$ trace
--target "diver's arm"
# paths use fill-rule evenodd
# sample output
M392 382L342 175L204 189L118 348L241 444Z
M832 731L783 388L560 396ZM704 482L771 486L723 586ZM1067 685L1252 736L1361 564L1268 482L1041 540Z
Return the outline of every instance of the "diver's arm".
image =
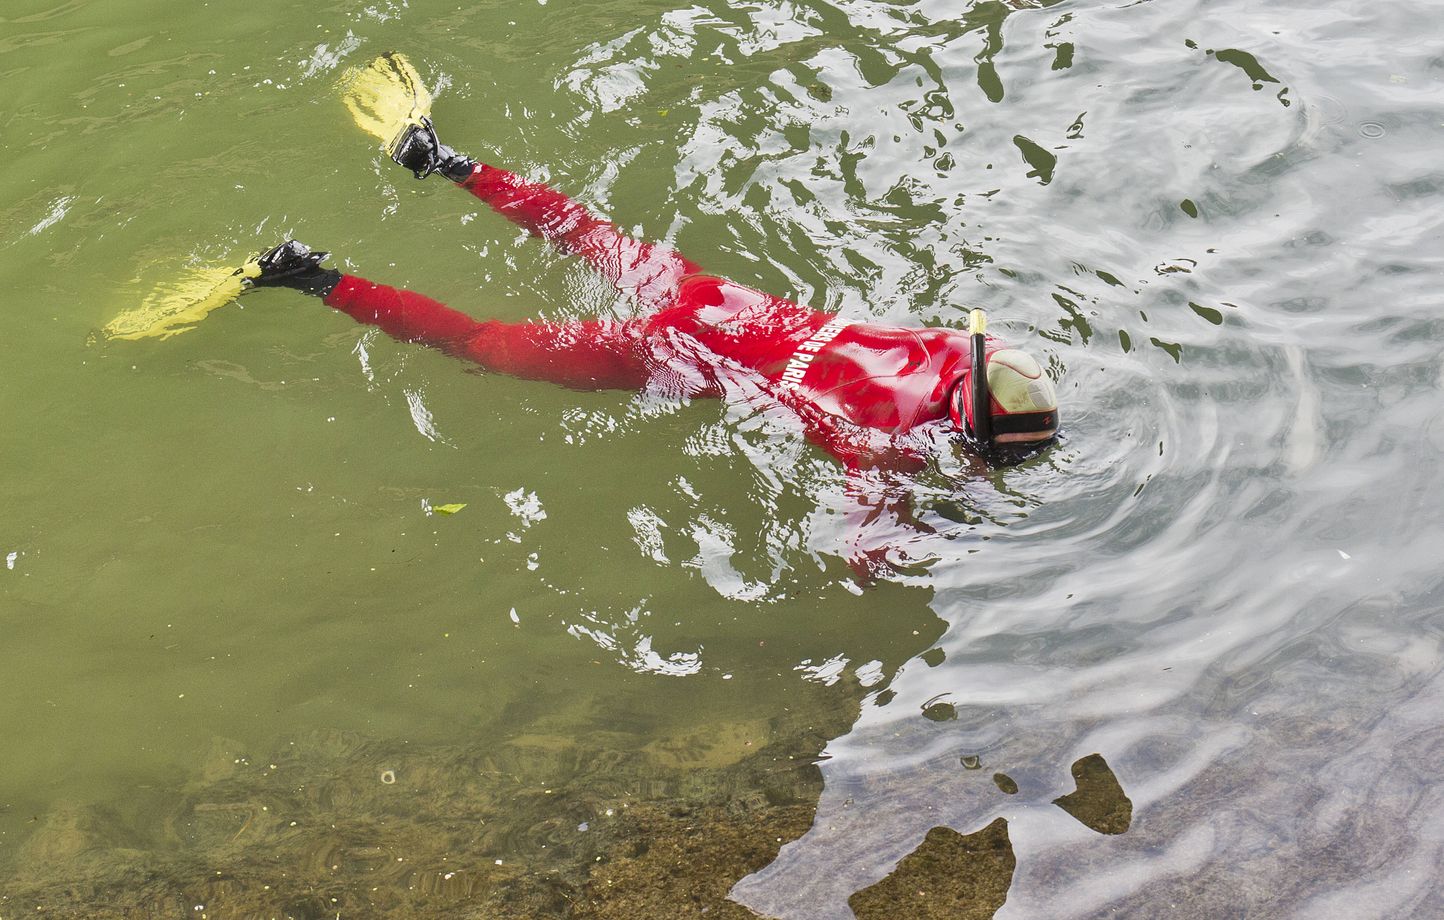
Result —
M910 474L919 472L926 467L928 457L923 451L906 444L887 432L858 425L822 409L810 400L793 390L782 390L778 397L801 421L808 440L821 447L845 466L850 472L879 471Z
M869 585L879 578L891 575L907 574L931 563L935 558L924 545L922 552L910 553L908 547L936 533L935 529L917 518L913 512L911 477L897 475L887 471L849 469L845 485L843 517L846 523L843 554L861 585Z
M861 426L823 410L796 390L785 389L777 396L801 419L806 437L840 461L846 470L843 516L846 527L842 553L861 585L869 585L880 577L902 573L919 561L908 554L906 547L920 535L932 533L932 528L917 520L912 511L912 477L927 466L927 453L886 432Z

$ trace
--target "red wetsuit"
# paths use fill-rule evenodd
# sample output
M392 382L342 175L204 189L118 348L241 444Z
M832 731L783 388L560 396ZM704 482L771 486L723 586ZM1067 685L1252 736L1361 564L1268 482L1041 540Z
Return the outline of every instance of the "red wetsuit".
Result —
M494 167L478 165L461 186L530 232L583 259L649 311L644 317L625 321L524 322L478 321L420 294L346 275L325 299L328 304L399 339L430 345L498 372L586 389L656 387L687 396L764 394L798 414L809 437L851 468L921 469L924 451L899 437L922 423L947 419L949 394L969 376L970 341L965 333L946 329L894 327L852 322L703 273L699 266L667 247L635 241L560 192Z

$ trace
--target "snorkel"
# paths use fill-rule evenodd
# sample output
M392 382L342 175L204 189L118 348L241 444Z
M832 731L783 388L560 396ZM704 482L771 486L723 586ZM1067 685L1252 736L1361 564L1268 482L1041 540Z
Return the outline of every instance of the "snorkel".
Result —
M994 342L990 347L986 333L987 319L983 309L969 311L967 372L951 392L949 414L956 429L974 452L993 465L1011 465L1037 453L1054 440L1058 426L1056 392L1042 365L1026 352Z
M973 436L980 446L986 449L992 446L991 397L988 384L985 329L987 321L984 311L980 308L974 308L969 315L969 331L971 343L971 370L970 377L972 417L969 421Z

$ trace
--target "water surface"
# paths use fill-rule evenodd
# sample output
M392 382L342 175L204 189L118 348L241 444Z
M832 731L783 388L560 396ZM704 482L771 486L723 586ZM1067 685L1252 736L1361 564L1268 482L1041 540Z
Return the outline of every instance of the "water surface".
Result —
M0 271L9 328L0 342L0 733L0 895L28 909L71 889L136 893L125 872L156 865L188 893L215 862L236 879L216 903L326 869L326 838L250 817L264 802L343 825L331 897L363 914L378 870L365 847L465 859L487 886L428 888L411 909L471 903L552 873L579 887L615 865L687 889L627 839L667 839L680 807L725 841L728 824L766 826L770 846L708 876L729 909L779 917L845 917L940 826L968 836L1004 818L1012 865L1000 917L1436 915L1439 895L1440 499L1441 72L1433 4L1049 3L442 4L426 0L294 5L11 0L0 14ZM335 252L338 266L498 318L628 316L634 308L572 263L440 183L414 183L351 126L333 88L342 69L391 48L407 52L434 84L442 137L472 154L555 184L643 237L670 241L715 273L861 319L951 325L982 305L999 333L1042 354L1060 379L1066 437L1040 461L980 477L951 451L911 485L924 531L898 526L899 575L860 590L842 558L848 537L844 474L770 414L617 392L585 393L473 373L446 357L386 340L297 295L262 291L167 342L103 342L94 331L181 265L233 261L291 235ZM1104 833L1055 804L1097 753L1130 803L1128 826ZM506 907L522 917L588 909L530 893ZM626 801L660 810L590 844ZM476 821L442 827L447 801Z

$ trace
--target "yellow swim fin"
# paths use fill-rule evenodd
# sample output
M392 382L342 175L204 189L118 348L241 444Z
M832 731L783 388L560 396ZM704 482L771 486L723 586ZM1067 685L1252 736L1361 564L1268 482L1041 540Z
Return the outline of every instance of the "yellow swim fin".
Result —
M146 338L166 338L188 330L210 313L236 299L248 289L243 281L260 275L260 264L253 258L238 269L226 267L190 268L174 281L160 285L137 307L114 317L102 330L106 338L134 340Z
M213 311L239 297L247 288L243 280L260 275L260 264L254 258L239 268L192 268L175 281L157 287L141 305L112 319L102 330L107 338L122 339L165 338L187 330ZM339 85L345 105L360 128L384 143L390 145L409 126L429 115L432 98L419 74L402 53L387 52L366 65L348 70Z
M390 144L407 125L418 124L431 112L432 98L420 76L403 54L389 51L364 66L351 69L343 75L340 86L343 101L358 126L385 144Z

